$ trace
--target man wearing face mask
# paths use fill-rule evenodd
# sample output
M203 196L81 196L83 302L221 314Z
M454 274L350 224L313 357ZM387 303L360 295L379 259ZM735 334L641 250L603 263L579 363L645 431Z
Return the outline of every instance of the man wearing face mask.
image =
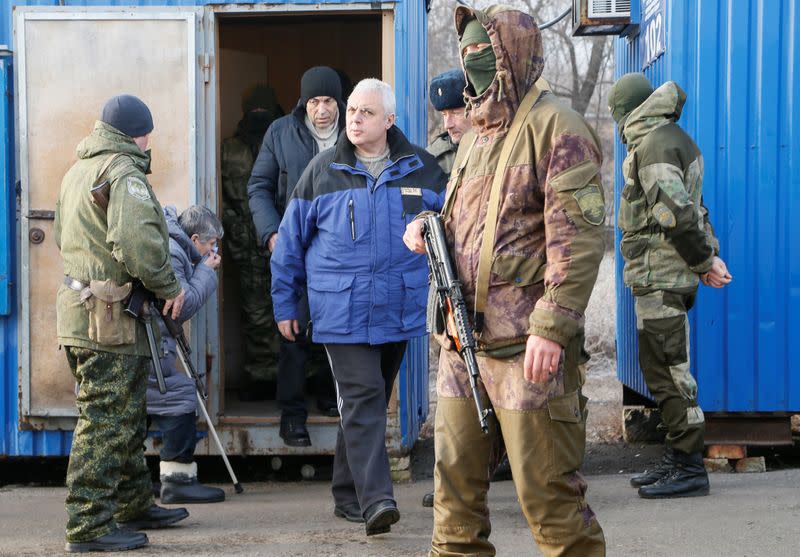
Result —
M176 342L167 330L163 320L158 319L161 335L162 351L161 366L167 389L165 394L160 393L154 369L149 373L147 399L148 417L161 433L160 460L161 502L166 504L209 503L224 501L225 495L222 489L201 485L197 479L197 465L193 458L196 442L196 424L197 400L195 382L178 366ZM217 289L218 282L217 273L221 260L217 252L218 241L223 237L223 227L214 213L206 207L195 205L188 208L178 216L174 206L165 207L164 214L169 230L169 250L175 274L186 293L184 305L176 321L181 325L194 316Z
M258 83L246 91L242 100L243 119L238 123L236 135L223 141L221 151L222 198L222 219L226 232L224 254L238 270L241 307L241 333L243 353L243 366L246 385L240 392L242 399L257 400L267 398L270 380L274 385L277 373L278 336L275 331L271 302L269 296L268 255L263 245L258 241L248 202L247 184L263 138L270 124L283 114L272 88Z
M271 254L278 238L278 230L290 196L302 173L315 155L335 144L340 131L344 128L345 109L341 97L341 79L334 69L323 66L309 68L303 75L300 84L301 96L293 112L275 121L265 136L248 184L249 203L259 243ZM314 378L318 409L325 415L338 416L333 383L327 361L319 347L315 348L305 333L309 322L308 297L304 293L299 301L300 333L292 341L275 333L279 339L280 351L278 365L277 400L281 411L280 436L288 446L311 446L311 441L306 425L307 413L304 389L307 365L312 359L316 370Z
M487 471L497 435L504 439L519 501L536 543L545 556L605 556L604 532L584 497L587 486L579 471L584 458L586 399L580 391L584 381L581 373L584 314L604 251L603 226L605 213L600 176L601 154L598 139L584 119L537 84L544 66L542 39L535 21L527 14L501 5L482 11L458 6L454 15L467 82L465 95L474 138L460 146L442 211L447 239L462 286L477 344L482 394L495 411L488 435L481 432L463 360L449 345L441 353L437 380L438 402L435 425L435 503L431 556L494 555L487 502L489 483ZM418 219L409 225L405 237L407 247L420 253L425 251Z
M688 312L694 304L699 283L722 289L733 280L725 263L719 256L720 247L703 202L703 157L696 144L677 123L686 100L686 94L676 82L668 81L655 90L642 72L623 75L608 93L609 108L629 153L622 164L625 186L621 193L618 221L622 234L620 250L625 262L624 281L634 295L639 345L639 361L645 381L661 412L662 419L668 430L666 451L656 467L633 477L630 482L644 499L700 496L709 494L709 483L703 460L705 420L697 399L697 384L690 371L689 328Z

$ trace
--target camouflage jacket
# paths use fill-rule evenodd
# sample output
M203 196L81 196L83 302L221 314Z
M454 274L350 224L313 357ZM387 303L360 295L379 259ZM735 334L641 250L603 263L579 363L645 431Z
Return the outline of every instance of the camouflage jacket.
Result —
M542 90L533 109L527 114L522 131L513 148L507 168L497 169L500 152L520 102L540 77L544 62L540 32L529 15L504 7L493 7L483 13L459 6L456 10L456 27L460 33L465 18L472 13L486 28L497 58L497 75L488 89L479 97L467 97L467 111L473 130L462 138L448 189L461 182L454 199L452 214L445 225L468 306L474 307L479 258L489 196L495 172L504 172L483 329L476 337L482 350L522 351L528 335L544 337L566 346L579 330L604 251L603 224L605 212L600 176L601 154L597 138L580 115L560 103L551 93ZM468 160L461 164L474 141Z
M56 206L55 238L63 259L65 274L85 284L93 280L113 280L118 286L138 279L161 299L173 298L182 290L171 266L167 227L161 207L145 175L150 163L149 154L143 153L132 139L99 120L91 134L77 146L77 161L64 176ZM143 325L136 323L135 340L132 344L102 345L89 339L89 313L80 299L81 293L62 284L57 294L57 333L60 344L126 354L149 355ZM107 171L106 176L111 185L107 214L93 202L90 191L108 158L119 153L126 155L117 158ZM121 319L131 319L124 314Z
M247 185L251 175L256 156L251 148L237 135L223 141L221 149L222 205L223 210L222 221L225 232L225 249L236 259L243 259L256 252L260 255L267 256L262 245L257 241L255 228L249 205Z
M436 158L437 163L444 173L449 176L452 169L458 147L458 144L453 144L447 132L444 132L436 137L428 146L426 150Z
M625 260L624 279L626 285L635 289L673 289L697 286L700 275L710 268L719 247L702 200L703 158L695 142L676 124L687 96L676 83L669 81L657 89L638 108L631 112L622 127L622 136L628 147L628 154L623 164L625 183L621 196L618 221L622 234L620 249Z

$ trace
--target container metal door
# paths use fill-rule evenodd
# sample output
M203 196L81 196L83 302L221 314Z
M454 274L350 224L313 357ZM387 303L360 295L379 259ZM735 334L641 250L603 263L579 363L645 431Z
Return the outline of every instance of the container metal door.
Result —
M18 162L20 185L19 364L20 418L75 417L74 380L56 340L55 296L64 274L53 234L53 215L62 177L75 159L75 147L91 130L106 99L125 92L139 96L149 105L156 125L151 137L152 173L150 180L162 205L174 204L181 208L203 199L205 165L197 163L205 158L201 129L208 56L204 54L202 8L98 8L75 7L17 8L14 16ZM193 329L193 344L204 346L204 328L201 321ZM57 420L45 420L45 427L57 427Z

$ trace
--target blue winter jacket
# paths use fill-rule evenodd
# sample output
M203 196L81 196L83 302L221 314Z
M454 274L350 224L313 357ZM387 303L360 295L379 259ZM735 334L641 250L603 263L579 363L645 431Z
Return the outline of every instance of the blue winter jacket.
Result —
M301 100L293 112L274 121L265 135L257 158L254 164L248 184L248 194L249 204L258 239L263 247L272 235L277 232L290 195L303 172L313 157L318 154L318 145L305 124L306 109ZM339 129L344 130L346 106L339 102Z
M297 301L307 285L314 341L324 343L366 343L374 345L405 340L424 334L428 281L426 256L410 252L401 239L406 226L421 210L441 210L446 178L433 157L423 149L410 143L398 128L392 126L387 135L391 160L376 181L355 157L354 148L343 131L334 147L317 155L302 175L291 196L278 233L278 242L271 258L273 304L276 321L298 319Z
M218 281L216 272L206 265L201 264L202 258L188 236L179 225L175 207L166 206L164 212L170 235L169 245L172 265L174 272L185 292L185 300L178 322L183 323L195 315L217 288ZM161 365L167 388L167 392L163 395L159 392L154 371L151 366L147 389L147 414L174 416L196 412L197 401L194 384L177 362L176 343L168 333L160 317L156 316L154 320L160 327L163 355Z

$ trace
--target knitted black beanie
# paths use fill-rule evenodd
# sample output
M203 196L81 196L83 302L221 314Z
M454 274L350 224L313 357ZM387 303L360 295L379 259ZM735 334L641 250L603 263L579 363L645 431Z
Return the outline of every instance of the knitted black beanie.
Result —
M311 68L304 73L301 79L301 102L305 105L309 99L320 96L332 97L341 103L341 81L336 71L329 67L323 66L318 66Z
M133 138L148 135L154 128L152 115L146 104L138 98L132 95L119 95L108 100L102 110L100 120L112 126L123 133Z

